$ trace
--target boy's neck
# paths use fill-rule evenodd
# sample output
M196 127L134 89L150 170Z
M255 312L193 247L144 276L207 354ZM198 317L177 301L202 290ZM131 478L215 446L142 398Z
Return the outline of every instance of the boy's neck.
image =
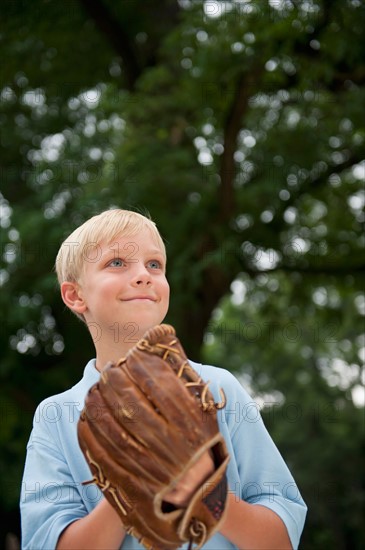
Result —
M130 349L135 346L138 341L142 338L143 334L129 334L128 337L117 339L106 340L102 339L94 343L96 352L96 368L100 371L104 368L107 363L111 362L116 363L122 358L125 357Z

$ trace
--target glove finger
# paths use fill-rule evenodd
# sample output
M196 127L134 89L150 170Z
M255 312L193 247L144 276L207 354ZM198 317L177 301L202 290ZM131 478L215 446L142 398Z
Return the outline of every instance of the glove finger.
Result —
M132 438L149 451L145 451L158 462L164 457L164 468L175 477L180 470L182 460L189 456L190 452L185 439L181 437L180 431L163 415L155 407L151 406L151 401L129 377L125 368L115 367L103 371L102 380L99 385L101 395L117 421Z
M142 502L142 499L152 499L155 491L159 484L157 480L149 479L147 483L141 482L141 477L133 470L126 470L120 466L114 455L106 448L101 439L90 430L87 426L87 422L80 422L79 428L80 440L80 445L87 459L96 483L105 494L111 486L117 490L122 506L126 509L133 507L133 502Z
M146 396L150 403L169 424L174 426L175 429L187 434L189 441L195 442L195 432L194 427L202 422L202 417L201 412L196 405L195 399L189 392L182 381L174 373L169 365L158 357L149 355L137 350L132 355L133 360L126 362L123 366L133 383L137 385Z
M112 410L105 401L96 387L88 395L86 404L84 421L88 423L88 427L93 434L96 440L100 440L103 444L104 448L109 450L108 452L113 453L114 459L120 465L127 471L131 471L142 477L160 481L166 483L169 478L166 469L146 447L133 435L133 429L129 425L129 430L124 429L126 424L122 425L115 420L115 413L119 414L120 409Z

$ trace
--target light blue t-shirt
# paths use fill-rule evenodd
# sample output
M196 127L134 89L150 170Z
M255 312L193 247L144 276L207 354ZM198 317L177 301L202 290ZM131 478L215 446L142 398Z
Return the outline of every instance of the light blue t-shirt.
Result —
M81 381L67 391L44 400L38 407L34 416L33 428L28 445L20 499L23 550L54 550L61 532L72 522L83 517L93 509L103 497L96 485L81 484L92 477L77 440L77 424L88 389L98 381L100 374L93 359L87 364ZM307 509L291 474L266 429L261 418L258 405L253 401L238 381L229 371L215 367L189 362L203 379L210 382L209 387L216 401L220 401L219 389L223 387L227 400L226 407L218 411L219 428L225 439L230 457L227 473L229 488L237 497L250 503L264 505L278 514L286 526L293 548L297 548L304 524ZM217 532L203 547L204 550L223 550L237 548ZM136 539L127 534L121 548L125 550L143 549Z

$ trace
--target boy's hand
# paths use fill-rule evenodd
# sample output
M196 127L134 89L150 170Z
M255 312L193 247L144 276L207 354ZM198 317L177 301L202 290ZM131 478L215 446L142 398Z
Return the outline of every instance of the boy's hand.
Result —
M187 506L191 499L192 495L194 495L199 487L211 476L215 469L213 460L210 452L206 451L178 482L175 488L165 495L163 499L179 508L183 508Z

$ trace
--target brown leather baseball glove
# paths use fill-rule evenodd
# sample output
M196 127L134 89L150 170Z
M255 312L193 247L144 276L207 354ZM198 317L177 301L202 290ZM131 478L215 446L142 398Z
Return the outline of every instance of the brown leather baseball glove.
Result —
M146 548L159 550L176 549L187 542L199 549L218 529L223 518L227 495L226 469L229 459L224 440L217 426L216 410L225 406L225 398L222 390L223 403L216 404L206 384L190 365L172 326L158 325L148 331L118 364L109 363L102 371L100 381L89 390L78 425L79 442L94 477L89 483L96 483L119 515L127 532L137 538ZM195 492L186 506L180 509L164 499L206 451L210 452L214 461L215 471Z

